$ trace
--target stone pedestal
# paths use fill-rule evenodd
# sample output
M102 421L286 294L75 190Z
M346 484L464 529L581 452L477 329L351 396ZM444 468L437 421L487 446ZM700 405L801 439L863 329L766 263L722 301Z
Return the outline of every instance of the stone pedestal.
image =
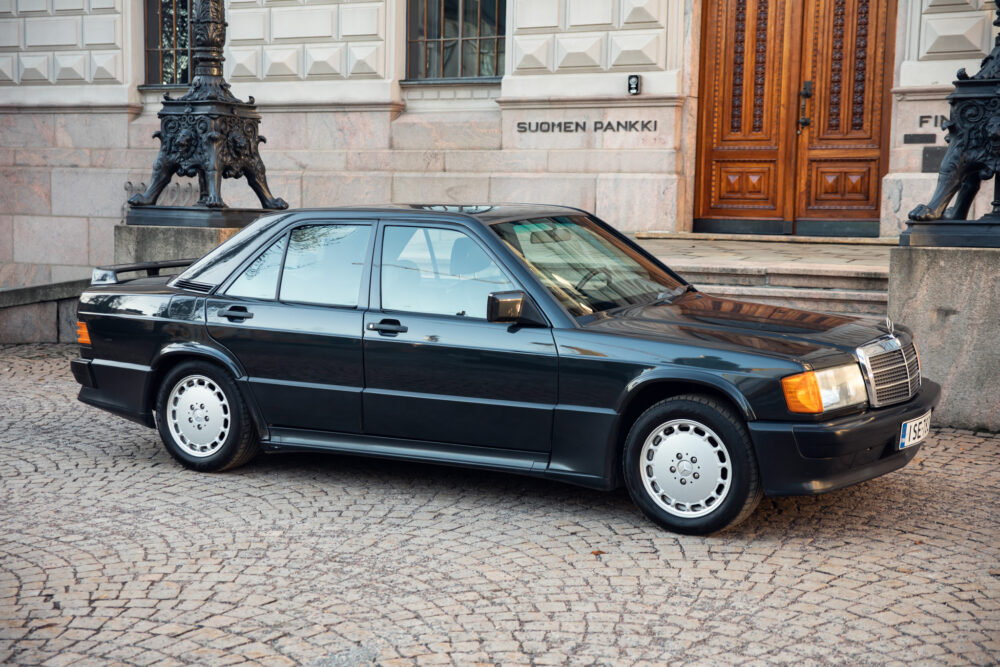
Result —
M119 225L114 228L114 264L123 264L176 259L199 258L238 232L240 228L148 226Z
M920 352L924 376L942 385L942 400L933 419L934 425L1000 432L1000 248L901 247L891 250L888 313L893 320L912 328Z
M133 207L127 213L125 226L115 226L114 251L114 262L118 264L193 258L199 258L261 216L275 211L256 209L236 209L224 208L151 206L147 207Z

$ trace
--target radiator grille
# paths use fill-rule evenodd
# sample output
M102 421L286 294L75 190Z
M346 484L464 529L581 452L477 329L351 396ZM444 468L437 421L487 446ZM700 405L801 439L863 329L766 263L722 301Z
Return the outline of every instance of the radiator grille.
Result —
M866 360L866 373L871 395L870 400L873 407L890 405L908 400L919 391L921 384L919 358L913 342L902 342L893 337L861 347L859 351L862 358Z

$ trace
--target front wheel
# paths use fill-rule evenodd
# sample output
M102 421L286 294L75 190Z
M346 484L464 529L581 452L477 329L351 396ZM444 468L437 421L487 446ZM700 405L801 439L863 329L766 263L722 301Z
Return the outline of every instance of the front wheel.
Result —
M197 361L180 363L164 377L158 392L156 408L156 424L167 451L182 464L195 470L212 472L234 468L251 460L259 451L259 443L245 405L235 383L225 371L209 363Z
M717 532L741 522L753 512L763 495L754 451L744 423L729 406L710 396L684 395L661 401L648 409L634 422L626 440L623 464L626 484L633 501L653 521L674 532L701 535Z

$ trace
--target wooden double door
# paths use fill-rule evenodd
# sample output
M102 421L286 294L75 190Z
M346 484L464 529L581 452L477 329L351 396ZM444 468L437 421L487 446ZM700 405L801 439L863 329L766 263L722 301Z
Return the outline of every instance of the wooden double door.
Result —
M892 30L896 1L858 0L704 0L695 209L695 231L843 235L878 235L881 178L887 167L889 105L888 84L892 75Z

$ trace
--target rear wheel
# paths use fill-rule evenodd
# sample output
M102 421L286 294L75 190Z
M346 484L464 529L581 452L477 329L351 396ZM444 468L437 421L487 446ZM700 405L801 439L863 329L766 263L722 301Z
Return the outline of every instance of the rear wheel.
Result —
M671 531L689 534L707 534L723 530L740 522L751 514L762 497L756 458L744 423L729 406L710 396L684 395L662 401L647 409L633 424L626 441L623 464L626 484L633 500L648 517Z
M259 444L244 402L234 382L227 372L209 363L190 360L179 365L167 374L159 389L156 408L157 428L167 450L174 458L187 467L201 471L220 471L236 467L250 461L259 451Z

